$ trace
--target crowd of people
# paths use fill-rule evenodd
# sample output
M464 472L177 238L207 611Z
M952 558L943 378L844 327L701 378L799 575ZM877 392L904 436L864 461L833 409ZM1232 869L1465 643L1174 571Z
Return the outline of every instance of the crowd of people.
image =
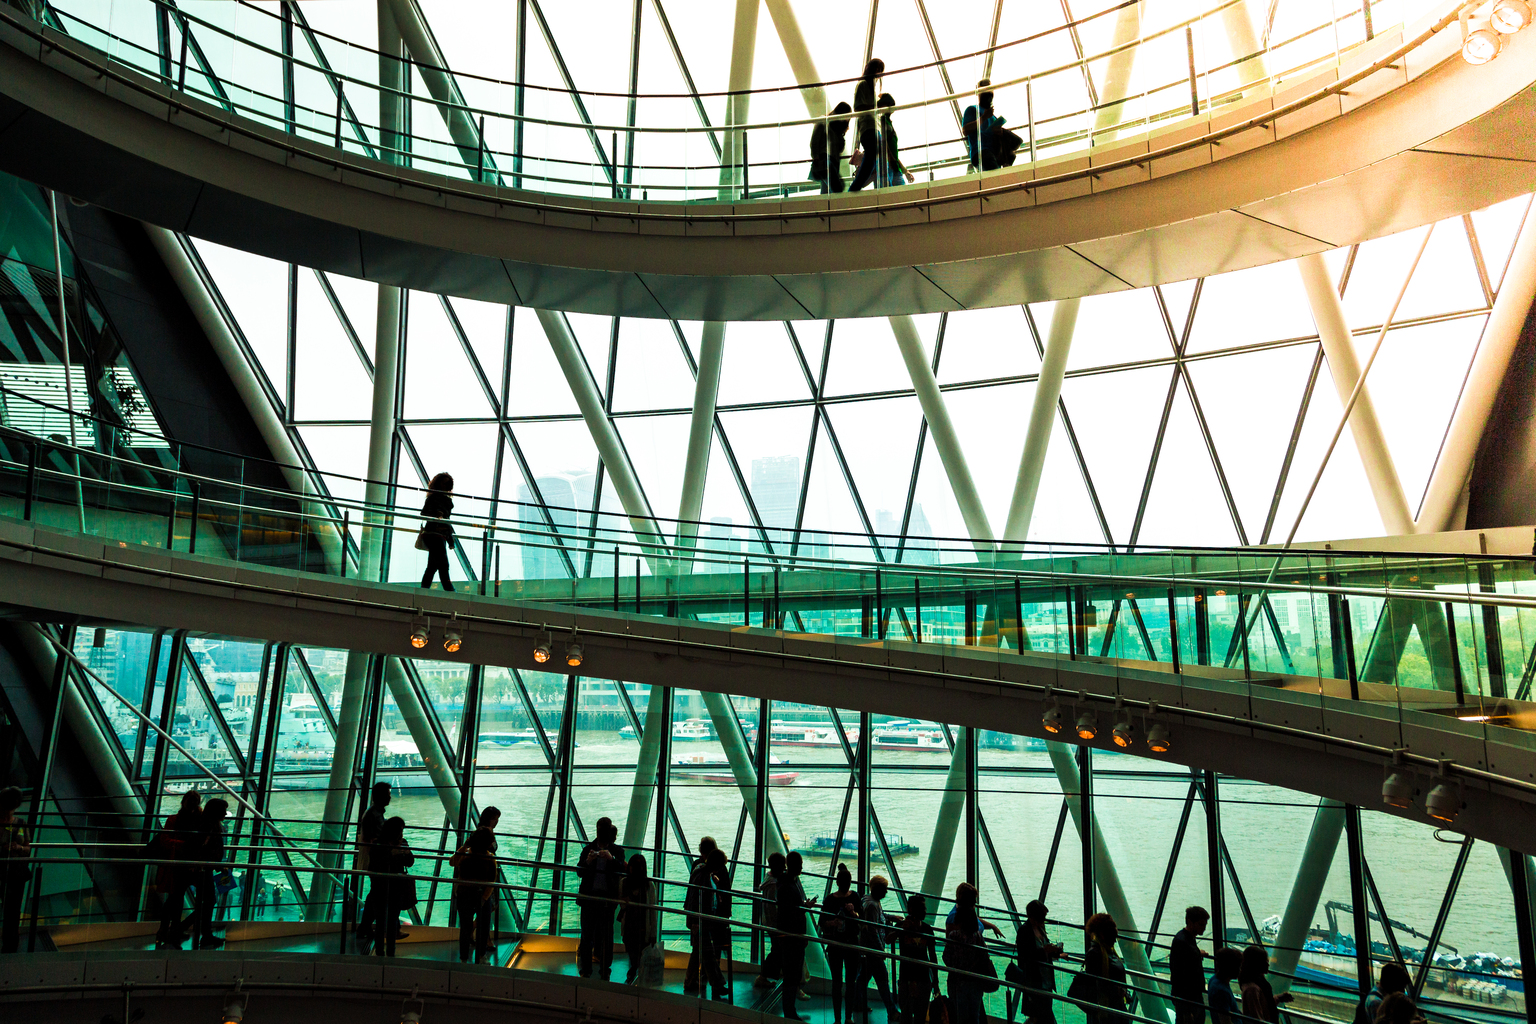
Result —
M877 188L914 182L914 175L902 164L899 139L892 118L897 103L891 93L878 91L878 81L885 72L884 62L876 57L868 62L855 87L852 107L845 101L835 104L827 118L813 126L810 142L810 179L819 182L823 193L857 192L872 184ZM961 128L971 170L991 170L1012 165L1024 140L1006 127L1006 119L995 112L990 80L984 79L976 84L976 101L963 111ZM851 121L854 125L854 145L848 161L855 171L851 182L845 182L841 169Z
M799 1021L796 1002L806 999L806 955L814 916L828 968L833 1024L870 1024L869 992L873 987L889 1021L904 1024L984 1024L984 996L1001 988L987 938L1003 938L1002 929L981 917L977 888L962 882L939 931L932 926L926 897L909 895L903 917L887 913L888 879L876 873L860 893L846 863L838 863L826 900L806 896L799 852L770 854L763 882L750 895L753 922L763 927L765 949L755 986L780 985L782 1016ZM627 962L625 983L657 987L662 979L660 900L644 854L625 855L614 822L604 816L575 860L580 927L577 963L580 976L611 980L616 924ZM212 931L216 899L236 885L223 863L227 801L187 791L148 847L160 920L159 947L214 949L224 944ZM1291 994L1274 992L1267 951L1260 945L1199 947L1211 915L1194 905L1170 943L1168 988L1178 1024L1276 1024ZM406 820L388 814L392 787L376 783L359 825L353 870L358 951L394 957L403 915L416 906L415 857L405 837ZM734 893L728 857L708 835L700 841L683 903L690 945L684 993L722 1000L730 997L721 959L729 960ZM496 834L501 812L490 806L450 859L461 962L489 963L499 878ZM1048 908L1039 900L1029 902L1012 944L1017 958L1007 968L1009 1019L1019 1012L1026 1024L1056 1024L1056 963L1067 949L1048 934ZM1110 914L1089 917L1082 966L1064 995L1084 1011L1088 1024L1125 1024L1137 991L1121 958L1118 925ZM1355 1024L1422 1024L1407 969L1389 961L1359 1010ZM13 857L25 858L29 837L14 816L22 794L0 789L0 833ZM7 875L4 941L8 951L16 948L15 904Z

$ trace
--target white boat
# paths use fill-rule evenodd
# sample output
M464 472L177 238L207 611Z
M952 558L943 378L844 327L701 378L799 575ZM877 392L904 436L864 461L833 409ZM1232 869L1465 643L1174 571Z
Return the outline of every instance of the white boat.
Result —
M770 746L788 746L838 748L842 746L834 726L814 723L790 722L775 720L771 723ZM845 729L844 734L850 746L858 743L858 729Z
M915 750L947 753L949 749L939 728L920 728L918 723L909 721L893 721L874 728L871 739L871 747L876 750Z
M672 762L671 777L684 778L722 784L735 784L736 780L726 757L719 754L696 753L676 756ZM776 786L791 785L798 777L798 773L793 771L776 771L773 767L787 764L782 758L770 757L769 784Z
M682 721L674 721L672 729L672 742L708 741L715 738L711 724L706 719L689 719ZM618 731L620 736L627 739L637 739L637 733L634 725L624 725Z

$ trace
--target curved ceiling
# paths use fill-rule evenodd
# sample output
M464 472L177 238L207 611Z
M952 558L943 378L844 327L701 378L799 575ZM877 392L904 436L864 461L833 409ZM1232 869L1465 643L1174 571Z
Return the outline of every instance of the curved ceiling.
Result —
M201 105L65 36L39 43L8 10L0 29L0 167L124 214L263 255L390 284L515 304L588 312L704 320L803 319L952 310L1089 294L1175 281L1294 257L1424 224L1536 188L1536 140L1526 128L1536 114L1536 32L1511 36L1503 57L1476 69L1457 59L1457 31L1379 36L1336 72L1165 136L1133 140L1091 158L874 193L742 203L673 204L560 198L445 179L352 156Z

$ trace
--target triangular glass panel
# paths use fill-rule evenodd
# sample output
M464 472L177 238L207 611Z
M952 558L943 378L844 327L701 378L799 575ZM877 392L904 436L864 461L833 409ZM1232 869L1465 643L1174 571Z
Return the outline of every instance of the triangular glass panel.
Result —
M1317 332L1297 267L1287 261L1206 278L1201 288L1186 353L1194 353L1241 347L1267 341L1315 336ZM1175 332L1182 331L1182 322L1175 320Z
M335 741L329 726L325 710L317 703L296 657L290 664L286 676L278 722L277 744L274 754L274 765L278 773L301 771L328 771L335 754ZM346 656L344 652L305 650L306 662L319 674L328 670L333 659L340 663L344 675Z
M1174 400L1137 541L1141 543L1161 545L1226 546L1238 544L1238 536L1224 499L1215 469L1203 440L1189 395L1181 381Z
M720 413L720 419L756 508L776 547L790 540L795 521L814 412L812 407L787 407Z
M209 707L192 675L192 665L185 665L182 671L171 736L188 754L172 746L168 751L166 769L167 776L206 777L212 775L236 774L241 770L238 762L222 734L213 709Z
M444 425L419 424L405 429L430 477L440 472L449 472L454 478L453 517L458 520L485 522L490 514L490 497L494 489L495 452L499 439L499 428L493 423ZM425 499L420 492L414 490L400 495L401 505L412 506ZM466 544L470 539L461 528L459 540Z
M188 640L188 650L201 669L214 701L215 709L227 728L240 754L245 757L251 749L255 724L254 710L261 683L265 644L223 639Z
M1026 433L1017 426L1032 405L1037 385L1033 383L1019 383L948 392L945 396L961 449L965 453L973 480L994 535L999 535L1005 526Z
M1516 238L1531 205L1531 196L1521 196L1470 214L1492 289L1497 293L1502 281Z
M522 306L513 308L514 318L512 354L512 387L506 411L508 416L540 416L578 413L579 409L542 326L533 310Z
M829 405L827 411L834 425L856 487L865 503L880 544L892 554L898 543L908 490L911 484L912 459L915 455L921 412L915 397Z
M1331 540L1378 536L1383 532L1382 522L1350 430L1346 428L1341 435L1296 534L1296 540L1326 539ZM1341 417L1342 405L1325 359L1300 436L1270 539L1279 542L1290 535L1303 500L1317 475L1321 461Z
M152 633L107 628L100 647L95 646L93 630L81 630L76 633L75 654L91 672L84 675L107 720L109 735L115 738L127 758L132 756L141 721L125 703L109 692L108 687L138 708L142 708L145 683L148 672ZM167 638L162 645L162 649L170 644Z
M525 510L535 534L526 538L522 553L524 579L559 578L566 576L556 545L563 543L570 551L582 550L596 488L597 453L584 424L580 420L517 424L514 432L535 476L537 494L520 486L516 500L531 503L543 500L560 538L547 535L548 528L542 512L532 507ZM503 554L505 574L508 553Z
M1171 370L1160 367L1080 377L1067 377L1061 393L1070 414L1093 483L1114 538L1122 543L1130 535L1148 463L1169 386Z
M404 372L404 413L407 418L493 418L494 411L488 402L482 384L473 372L460 341L447 319L440 296L412 291L409 304L409 343L406 347L406 366Z
M1041 364L1021 306L1004 306L995 308L952 312L948 314L937 378L941 384L988 380L1037 373Z
M829 321L794 321L788 323L788 331L793 335L805 362L805 372L809 373L811 382L819 382L823 376L823 364L828 336Z
M363 502L365 486L362 478L366 475L369 432L368 426L299 426L297 430L314 463L322 473L326 489L335 498L355 503ZM354 526L359 525L360 515L353 515Z
M287 279L288 264L198 239L194 246L242 333L254 352L268 380L278 395L286 394Z
M836 395L910 391L912 386L895 341L889 319L881 317L837 320L833 333L824 395ZM914 318L927 358L931 359L933 341L937 324L937 314Z
M1157 286L1166 309L1175 339L1182 339L1187 325L1189 312L1197 281L1191 280Z
M1027 540L1037 543L1073 545L1082 543L1097 544L1105 542L1083 475L1071 447L1071 439L1058 411L1054 419L1052 434L1041 476ZM1026 551L1026 558L1040 554L1039 548Z
M1352 330L1378 329L1390 312L1413 264L1414 257L1429 228L1418 228L1361 243L1343 299L1346 322Z
M663 519L676 519L678 512L690 434L691 417L685 415L618 418L615 422L635 472L639 478L653 513ZM621 340L621 350L628 343Z
M954 561L972 561L976 558L974 546L967 540L969 533L930 432L925 440L919 464L911 518L907 531L908 538L900 560L905 563L928 565Z
M657 319L627 318L620 329L614 391L611 403L615 411L670 409L687 410L693 406L695 380L669 322Z
M611 160L611 137L590 133L581 125L582 120L541 32L537 33L534 19L530 19L530 44L527 48L526 81L524 92L525 116L537 120L537 126L525 131L522 170L522 187L555 193L581 195L610 195L612 190L604 160ZM590 118L594 96L582 94ZM616 120L596 123L622 123L623 114ZM577 87L590 89L577 78ZM627 54L622 65L627 67Z
M1484 308L1485 301L1465 228L1459 218L1437 223L1396 315L1395 322L1453 312Z
M1174 351L1151 289L1138 289L1081 298L1067 370L1104 366L1171 357ZM1037 310L1037 319L1048 337L1045 321Z
M804 513L796 553L801 559L873 560L865 527L838 460L831 435L824 429L819 434L810 469Z
M570 327L600 393L606 395L608 369L612 337L613 317L592 314L574 313L564 313L565 318Z
M1314 343L1196 361L1187 364L1235 502L1251 542L1265 543L1263 532L1303 393L1318 348ZM1163 539L1144 532L1144 539L1155 543ZM1264 381L1264 387L1252 387L1254 381Z
M507 342L509 307L500 304L460 298L450 299L454 313L464 331L481 370L499 401L502 387L502 378Z
M289 411L295 419L356 420L369 421L372 392L371 380L314 275L305 269L298 273L297 339L294 396L295 409Z
M808 400L810 396L805 374L783 323L744 321L727 326L722 360L718 401L721 406L792 400Z
M700 517L703 523L698 530L697 549L708 554L692 563L692 573L729 571L736 558L743 552L759 554L765 550L735 479L720 439L717 435L713 440Z
M371 363L376 355L376 337L378 286L373 283L336 274L326 274L316 271L329 284L342 308L347 321L356 335L359 343Z
M470 666L462 663L415 659L413 664L431 708L451 747L456 749L464 714L464 707Z

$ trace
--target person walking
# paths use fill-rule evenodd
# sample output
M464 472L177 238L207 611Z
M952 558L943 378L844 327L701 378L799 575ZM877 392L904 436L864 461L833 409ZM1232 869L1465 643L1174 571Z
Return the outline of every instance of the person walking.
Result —
M856 1001L854 985L858 979L862 958L855 946L860 942L860 900L852 888L852 877L846 863L839 863L835 872L836 889L826 897L822 907L821 928L823 936L832 941L824 948L829 969L833 1010L833 1024L842 1024L843 1010L846 983L848 1008L847 1021L852 1022Z
M720 956L730 957L731 943L730 919L733 911L729 868L726 853L717 847L711 854L709 861L710 877L713 887L711 919L704 922L709 934L709 947L715 960L717 974L721 973L718 966ZM713 997L718 1000L729 999L728 987L722 975L722 980L715 988Z
M1198 937L1205 932L1210 916L1205 907L1191 906L1185 909L1185 927L1177 932L1171 941L1169 959L1170 993L1175 1003L1176 1024L1203 1024L1206 1014L1205 1000L1206 982L1203 960L1210 956L1198 946Z
M434 573L439 575L444 590L452 592L454 588L450 579L447 552L454 540L454 531L448 520L452 516L453 506L451 495L454 484L453 477L447 473L438 473L429 483L427 496L420 514L424 521L418 534L416 547L428 551L427 565L421 584L423 589L430 588Z
M980 918L978 912L979 891L968 883L961 883L956 890L955 905L946 918L946 964L959 970L958 964L966 963L968 959L966 947L980 947L984 945L984 929L988 929L1001 936L1000 929ZM951 971L948 980L948 994L954 1016L953 1024L981 1024L983 1017L983 993L979 982L972 978Z
M700 994L701 984L715 988L723 988L723 981L718 962L718 952L708 949L711 936L699 914L708 913L703 904L713 905L713 887L710 858L718 848L713 836L704 836L699 843L699 856L691 873L684 903L690 937L690 955L684 983L684 994Z
M228 802L221 798L212 798L203 806L200 817L201 837L190 852L190 859L205 862L194 867L190 872L194 889L192 931L193 949L217 949L223 947L225 941L214 936L213 922L218 896L218 883L225 870L210 865L223 862L227 852L222 825L228 811Z
M989 78L977 82L977 102L966 107L962 114L962 128L971 170L990 170L1012 165L1023 142L1021 137L1004 127L1006 119L996 114L993 108L994 96Z
M930 997L937 987L934 930L927 922L927 901L921 894L908 897L905 916L902 920L898 934L899 952L904 959L900 966L898 992L900 1012L903 1024L926 1024ZM926 961L929 967L913 961Z
M387 816L386 811L392 796L391 783L377 781L372 787L369 806L360 819L354 860L354 869L361 872L369 872L371 852L376 843ZM377 921L383 894L382 887L370 885L366 898L362 902L355 929L359 950L366 953L373 945L373 930ZM358 897L362 896L363 887L367 879L366 875L354 876Z
M811 164L809 178L821 183L821 193L841 193L847 187L840 171L850 122L846 115L852 112L847 102L840 102L832 109L829 119L818 122L813 128L810 145Z
M608 817L601 817L596 824L594 840L584 847L578 861L577 874L581 881L578 891L578 906L580 910L580 939L578 947L578 971L582 977L592 977L595 963L600 980L609 980L613 954L613 930L621 877L625 870L625 861L622 848L616 844L617 829Z
M1093 1002L1101 1009L1086 1012L1087 1024L1119 1024L1127 1005L1126 981L1127 977L1123 962L1117 954L1118 925L1108 913L1097 913L1090 917L1085 928L1090 946L1085 957L1085 973L1093 978L1095 994Z
M1055 970L1053 963L1062 955L1064 948L1061 944L1051 942L1045 928L1049 909L1039 900L1033 900L1025 907L1025 919L1016 936L1017 961L1021 975L1021 983L1037 992L1024 992L1020 1000L1025 1016L1025 1024L1055 1024L1054 1001L1049 994L1055 991Z
M1267 952L1260 945L1249 945L1242 950L1238 979L1243 1013L1247 1017L1272 1024L1279 1024L1279 1002L1289 1001L1289 994L1277 997L1267 976L1270 964Z
M459 963L484 963L489 957L491 924L495 903L495 881L497 876L494 833L483 825L482 816L482 826L474 831L449 861L453 871L455 903L459 918Z
M1231 988L1231 982L1236 979L1241 969L1241 954L1235 947L1220 947L1214 952L1212 974L1207 987L1206 1001L1213 1024L1239 1024L1241 1007Z
M781 986L781 1016L791 1020L805 1020L794 1011L799 981L802 976L806 946L807 919L806 910L814 908L816 900L806 898L800 879L803 866L802 855L798 852L790 852L785 858L785 870L777 889L777 920L780 937L778 943L781 953L781 966L786 983Z
M877 182L880 159L880 140L877 122L874 113L877 98L876 81L884 72L885 66L882 60L875 58L868 62L854 92L853 111L857 116L855 147L851 161L857 168L848 190L857 192L872 182Z
M897 186L905 183L909 184L914 182L914 176L901 162L899 152L899 140L892 121L892 109L896 104L890 93L882 93L878 101L878 106L882 112L880 116L880 130L882 161L882 178L880 182L881 186Z
M154 842L157 853L164 858L157 868L155 886L161 897L161 924L156 936L157 946L180 947L185 938L182 914L191 878L189 871L178 862L189 860L200 838L201 799L196 790L189 790L182 795L178 811L166 819Z
M627 960L626 984L636 984L645 950L655 945L658 939L657 918L657 887L648 877L648 864L644 855L637 853L629 858L625 875L620 884L619 897L621 902L618 914L621 927L621 934Z
M771 945L763 959L758 978L753 982L755 988L767 988L781 975L780 956L772 930L775 926L777 917L777 885L784 872L784 854L776 852L769 855L767 872L756 890L761 898L755 903L756 913L756 923L770 930L764 933L765 940Z
M885 959L885 948L889 941L887 924L883 908L883 900L888 892L889 882L883 875L875 875L870 878L869 888L860 903L860 942L866 949L861 958L858 980L854 984L853 993L857 1003L856 1009L868 1018L867 996L869 983L873 980L885 1008L887 1020L895 1020L899 1014L891 994Z
M369 853L373 881L369 891L371 900L378 893L374 953L394 958L397 939L405 937L398 927L398 916L416 905L415 883L407 871L414 863L414 855L404 837L405 819L395 815L384 822Z
M16 814L23 800L22 791L16 787L0 788L0 855L5 858L3 893L3 922L0 926L0 953L18 952L19 945L20 921L26 886L31 876L30 854L31 848L29 833Z

